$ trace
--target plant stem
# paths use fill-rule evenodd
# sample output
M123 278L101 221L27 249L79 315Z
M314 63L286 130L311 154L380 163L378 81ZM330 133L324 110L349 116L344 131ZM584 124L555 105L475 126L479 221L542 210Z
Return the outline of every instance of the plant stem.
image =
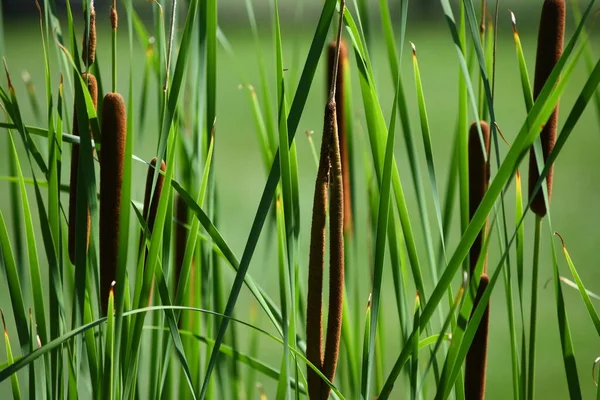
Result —
M534 396L535 362L536 327L537 307L537 292L538 276L539 258L541 221L541 217L536 215L534 242L534 249L532 275L531 304L530 323L529 358L527 385L527 400L533 400Z

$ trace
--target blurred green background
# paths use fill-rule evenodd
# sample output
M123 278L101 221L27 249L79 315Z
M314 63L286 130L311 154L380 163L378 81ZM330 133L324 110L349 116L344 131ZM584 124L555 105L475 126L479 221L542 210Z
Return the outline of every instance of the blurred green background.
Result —
M218 228L237 255L241 255L266 179L249 103L239 84L259 84L257 59L242 1L219 1L221 26L235 53L235 59L219 47L215 165L220 215ZM600 133L596 112L591 104L556 163L551 213L553 228L563 235L571 255L588 289L600 293L599 237L600 171ZM441 194L445 189L458 107L458 66L456 53L437 1L433 1L432 9L413 10L415 18L409 18L407 38L416 44L430 120L434 152ZM500 128L509 142L514 138L525 118L525 109L519 78L508 8L516 11L529 70L533 76L537 22L532 3L525 5L516 1L501 1L497 55L496 113ZM552 239L546 221L543 230L538 319L537 387L536 398L568 398L561 354L552 279L550 244L556 245L562 275L571 278L556 238ZM39 27L34 16L7 13L5 29L5 57L27 124L45 126L45 122L35 119L21 75L26 69L35 85L40 104L45 105L43 58ZM314 131L315 145L319 146L325 93L325 67L321 62L296 137L299 158L302 215L301 264L305 280L308 255L308 234L316 169L304 131ZM502 282L495 290L491 303L492 315L489 345L487 399L503 399L511 397L510 350L504 286ZM284 53L290 94L294 91L318 16L319 1L306 1L299 19L294 1L285 0L283 16ZM595 390L591 369L594 359L600 355L599 340L577 291L564 287L584 398L591 397ZM375 35L369 47L377 80L379 99L388 120L394 93L375 3L371 22ZM386 296L381 317L386 327L384 356L387 374L400 351L400 338L388 262L384 278ZM249 272L275 298L279 297L273 238L263 234ZM354 265L363 279L362 295L367 302L370 262L367 229L366 186L362 169L357 178L358 213L357 232L363 264ZM396 155L420 249L421 263L426 261L416 201L403 139L398 135ZM156 98L151 98L144 132L135 131L134 154L147 161L154 155L158 136ZM401 63L414 137L424 173L426 167L419 126L411 60L405 43L405 55ZM359 169L371 159L355 66L352 62L354 92L353 105L357 139L356 154ZM110 81L110 35L107 21L99 11L98 58L102 61L105 91ZM274 94L274 54L269 29L268 1L257 1L263 37L262 44L273 77L271 88ZM578 68L561 102L561 119L563 123L588 75L583 63ZM126 29L119 29L119 89L125 96L130 65ZM139 105L144 54L135 39L133 60L135 103ZM263 339L259 357L274 366L279 366L280 348ZM136 201L143 201L145 164L134 162L134 192ZM532 258L533 216L528 216L526 223L526 288L530 288L528 268ZM247 322L254 299L244 289L235 316ZM8 175L6 131L1 130L0 138L0 176ZM10 316L11 305L6 289L5 275L0 274L0 307ZM0 206L5 216L9 214L8 182L0 181ZM514 219L514 185L506 194L509 230ZM436 239L435 215L428 178L423 184L427 192L432 231ZM490 246L489 269L495 269L499 258L495 234ZM450 253L459 238L457 209L454 216L451 239L447 245ZM15 135L25 175L31 174L20 139ZM150 15L151 3L141 1L136 5L142 15ZM272 382L260 377L271 398L274 394ZM259 313L258 326L270 328L268 320ZM527 187L526 161L522 169L524 192ZM0 397L9 390L8 382L0 383ZM53 70L53 90L58 89L58 71ZM231 268L223 263L229 283L233 276ZM68 162L63 167L63 182L68 181ZM72 104L72 88L67 87L67 104ZM45 261L39 236L38 245L42 266ZM237 333L243 339L250 331L240 328ZM401 383L394 398L403 398ZM4 348L0 345L0 362L5 360ZM51 51L52 64L56 66L56 53ZM132 225L131 234L137 236L137 228ZM8 221L9 231L13 235L12 221ZM249 81L242 80L241 67ZM243 350L247 345L244 340L239 340ZM399 11L390 4L396 18ZM501 143L501 155L508 147ZM433 287L429 278L427 288L431 291ZM6 80L2 77L0 84L6 87ZM135 127L141 126L136 115ZM33 207L33 191L29 191ZM69 199L63 196L63 206Z

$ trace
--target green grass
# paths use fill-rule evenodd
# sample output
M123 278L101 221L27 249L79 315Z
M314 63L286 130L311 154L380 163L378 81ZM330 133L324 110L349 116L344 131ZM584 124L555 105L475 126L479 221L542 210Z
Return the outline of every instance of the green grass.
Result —
M304 31L291 33L283 19L280 34L273 16L260 21L257 41L248 23L220 26L231 48L226 50L216 37L216 9L203 9L191 30L205 41L192 39L188 61L179 65L185 21L183 13L178 17L172 56L170 90L180 81L182 90L169 102L161 103L166 57L162 54L155 65L145 67L145 50L133 29L130 42L127 10L119 3L120 20L116 50L116 82L129 107L132 153L131 172L131 200L137 205L143 198L146 161L162 151L175 182L166 193L187 192L186 202L192 206L190 229L199 231L199 241L186 260L196 270L196 303L190 304L170 290L173 269L168 227L149 240L149 259L156 267L155 305L187 305L233 316L278 338L259 334L257 346L250 339L256 330L233 321L225 331L224 320L196 312L156 308L144 322L160 321L160 328L141 328L143 314L94 323L99 317L95 279L84 288L87 299L78 324L99 324L101 335L64 343L62 364L67 378L61 390L78 390L83 397L99 383L89 377L89 365L97 367L99 376L111 370L127 371L142 396L160 388L188 390L188 384L170 380L183 379L181 365L189 363L190 382L199 397L203 389L209 398L238 398L228 388L239 368L241 388L251 388L256 382L244 383L243 378L255 376L272 399L306 384L303 358L305 298L312 199L316 167L311 146L303 132L310 129L315 146L320 146L326 87L325 57L320 58L313 81L298 92L294 78L300 78L317 23L316 17L307 18ZM444 270L429 261L443 259L438 252L439 231L445 231L442 215L457 123L459 63L451 35L443 23L431 26L409 19L405 35L403 57L399 64L407 110L395 106L394 66L390 67L390 31L383 37L378 24L371 23L361 79L355 52L351 52L355 202L355 258L347 264L358 289L348 300L357 376L349 376L342 357L334 386L347 398L357 398L348 382L367 372L371 396L378 393L403 349L409 357L390 398L414 397L422 386L425 398L433 398L447 353L461 361L466 349L435 342L453 299L444 292L439 319L427 305L434 290L432 271L440 278ZM51 264L56 259L63 278L65 314L60 336L70 331L75 293L73 271L56 238L66 234L66 218L56 210L57 183L68 184L70 147L67 137L60 144L63 154L49 157L49 140L32 136L49 171L60 160L60 180L34 167L39 190L32 185L31 166L39 160L29 157L18 129L12 129L18 163L10 166L11 146L1 147L0 187L7 195L1 197L3 266L0 282L0 306L6 316L10 345L0 346L0 377L10 357L5 350L10 348L16 361L30 349L27 309L32 308L38 328L53 336L52 321L44 328L41 312L50 318ZM580 291L600 292L596 245L600 215L594 211L600 199L597 116L593 101L575 126L556 163L552 204L552 229L559 231L568 245L568 264L556 249L558 274L575 281ZM558 326L556 298L564 298L583 398L592 397L597 390L590 376L598 345L596 300L564 284L556 293L553 256L546 223L542 223L540 248L536 350L536 398L565 398L569 395ZM74 91L72 70L66 71L61 50L55 51L54 36L48 37L49 83L46 78L38 21L4 22L5 55L24 124L47 129L46 107L36 118L36 103L31 101L20 71L27 69L35 86L37 103L44 104L46 83L57 104L59 72L71 74L65 82L61 131L70 132ZM507 141L514 143L527 115L508 12L501 11L496 60L495 117ZM501 279L492 292L487 384L488 399L513 397L511 345L508 328L506 292ZM295 148L281 152L281 209L264 208L265 224L251 260L242 257L278 143L295 135ZM132 298L118 302L127 291L118 287L113 308L126 311L144 306L152 275L136 281L138 222L135 211L128 217L129 244L120 259L127 264ZM562 96L560 126L564 124L596 60L592 46L591 64L580 58ZM105 93L112 85L112 39L106 16L98 16L98 61ZM524 305L526 330L528 334L534 219L529 212L524 221ZM29 395L28 374L35 374L39 392L46 390L51 353L17 373L21 395ZM490 276L502 256L498 239L503 221L499 201L489 218L495 223L489 243ZM460 199L456 199L452 224L443 248L449 261L461 239ZM516 227L514 179L505 193L506 233L510 240ZM98 359L118 355L110 367L86 361L71 371L71 359L95 347ZM526 65L532 76L536 39L532 27L521 36ZM126 359L125 350L136 320L142 338L140 358ZM391 278L390 259L406 262L400 276L409 278L407 294ZM231 265L249 267L245 285L230 298L235 272ZM196 331L177 334L175 317L180 313L194 318ZM370 329L365 329L365 308L374 270L378 293L369 312ZM406 143L404 121L391 117L396 114L409 116L414 149L412 165ZM521 305L513 283L517 344L521 344ZM14 214L9 188L15 187L17 203L28 202L31 212ZM415 246L413 255L404 248L406 221L410 220ZM166 228L171 222L171 200L166 196L159 207ZM416 86L408 39L417 45L419 69ZM145 69L149 71L144 121L139 120ZM212 350L220 356L209 382L203 385ZM424 292L414 306L416 287L413 272L422 272ZM397 196L401 183L408 212L400 222ZM516 244L510 246L512 281L517 284ZM13 284L19 274L24 307L19 306L17 287L8 290L7 274ZM415 161L420 169L422 199L414 192ZM15 380L1 380L0 393L15 393ZM76 43L81 45L81 15L74 15ZM118 399L127 383L116 378L112 391ZM150 360L160 360L156 377L148 377ZM70 28L62 15L62 30L68 50ZM359 21L354 4L350 4L348 24ZM451 362L444 379L462 375ZM68 191L59 195L64 212L68 214ZM460 273L450 276L455 295L460 285ZM470 46L473 76L478 73L478 60ZM501 163L510 148L498 140ZM378 210L389 210L389 218L370 219ZM537 20L518 20L519 27L537 26ZM405 342L415 325L420 339ZM239 84L254 85L256 100ZM7 129L0 130L0 142L10 143ZM470 313L470 299L455 309ZM440 365L427 367L433 350ZM395 21L391 26L398 40L402 28ZM406 326L400 327L400 307L404 307ZM394 158L386 151L386 138L394 147ZM169 37L156 41L166 52ZM376 190L367 195L367 176ZM217 57L198 58L199 49ZM169 19L156 29L169 32ZM161 342L161 350L150 351L150 344ZM366 46L359 34L353 38L358 46ZM214 122L214 154L209 140ZM395 234L398 250L388 249ZM292 118L299 118L296 129L289 129ZM307 101L302 110L293 98ZM53 237L55 255L46 244ZM396 138L387 135L395 123ZM492 179L498 170L493 156ZM444 333L455 330L453 319ZM43 346L51 341L40 332ZM189 3L180 1L177 8L186 9ZM136 9L157 6L136 3ZM371 93L371 102L363 102L365 93ZM288 357L282 358L283 348L291 349ZM99 252L96 239L90 254ZM363 353L369 361L362 372ZM455 386L453 380L445 389L449 393ZM162 4L168 18L170 4ZM193 161L185 155L197 150ZM289 320L282 327L280 315ZM394 181L394 162L399 173ZM0 86L8 91L4 77ZM280 369L289 379L279 378ZM479 79L471 79L474 90Z

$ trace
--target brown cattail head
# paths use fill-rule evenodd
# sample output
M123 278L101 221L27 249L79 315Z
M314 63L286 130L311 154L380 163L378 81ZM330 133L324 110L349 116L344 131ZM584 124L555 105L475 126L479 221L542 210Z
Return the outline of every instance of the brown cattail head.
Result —
M115 30L118 28L118 14L116 6L116 1L115 4L112 5L110 9L110 20L112 29Z
M534 87L534 99L538 96L562 54L563 49L566 13L566 5L564 0L546 0L543 5L539 30ZM545 162L555 146L558 121L558 104L549 119L544 126L540 135L543 157ZM535 185L540 176L533 147L530 151L529 176L529 197L533 195ZM541 188L533 199L531 206L532 211L542 218L547 212ZM553 165L547 174L546 181L549 201L552 191Z
M307 301L306 346L307 359L319 370L323 371L323 349L322 298L326 233L326 218L327 212L330 153L329 155L330 132L336 123L334 109L335 111L335 103L332 109L328 106L325 117L319 164L317 174L313 204L309 261L309 267ZM307 371L307 378L309 398L314 399L320 399L322 380L310 367Z
M330 207L329 213L330 221L330 252L329 301L326 346L323 364L323 373L332 383L334 379L338 360L342 323L342 314L344 283L344 232L346 217L344 212L346 191L343 176L343 169L338 134L338 130L334 125L330 137ZM330 387L322 382L322 399L329 399Z
M471 125L469 133L469 151L468 155L469 165L469 216L471 220L485 195L487 189L490 176L490 165L489 161L490 147L490 132L489 125L484 121L480 121L481 132L486 154L484 155L481 143L481 138L475 122ZM470 252L470 270L472 275L480 255L485 235L486 227L484 227L472 245Z
M345 87L347 78L345 72L349 65L348 50L345 41L340 40L339 58L336 87L336 98L337 120L340 153L341 157L342 175L344 191L344 233L352 233L353 227L350 187L350 170L348 149L347 126L346 121L347 117L346 112L346 92ZM328 94L332 83L334 66L337 47L337 43L335 40L330 43L328 48L327 89Z
M338 359L341 333L344 272L343 218L344 214L344 196L341 160L338 137L335 99L331 99L326 107L320 159L314 195L309 262L309 275L307 305L307 358L313 364L332 382L334 378ZM323 350L322 297L324 269L325 241L325 233L329 185L331 181L330 224L330 292L326 346ZM325 399L329 397L330 389L315 372L309 369L307 373L309 398Z
M483 400L485 396L486 366L488 341L489 321L489 302L488 302L481 320L466 357L465 376L465 400ZM480 301L490 281L487 274L482 274L478 288L473 308L473 313L480 302Z
M102 154L100 174L100 262L101 292L103 297L108 294L111 282L116 279L119 236L119 226L123 173L127 131L127 122L125 102L119 93L109 93L104 97L101 128L102 132ZM102 304L106 304L106 299L102 298Z
M71 159L70 182L69 207L68 251L71 263L75 264L76 213L77 197L77 184L78 174L79 152L79 144L73 144L72 148ZM97 102L98 90L96 78L91 74L82 74L83 80L87 82L88 89L90 93L94 107L97 109ZM77 112L77 108L74 104L73 123L73 136L79 136L79 132ZM86 224L86 252L89 245L90 229L90 213L88 208Z
M96 46L96 13L93 7L93 1L92 3L92 8L90 12L89 21L89 26L87 26L86 32L84 35L82 47L82 59L84 63L88 67L93 64L95 60Z

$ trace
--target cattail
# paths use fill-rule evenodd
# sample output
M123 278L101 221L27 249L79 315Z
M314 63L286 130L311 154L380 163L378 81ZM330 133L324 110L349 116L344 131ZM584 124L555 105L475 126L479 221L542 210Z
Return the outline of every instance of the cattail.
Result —
M489 161L490 145L490 130L488 124L484 121L480 121L481 131L486 154L483 154L479 132L477 128L477 124L473 123L470 128L469 137L468 161L469 163L469 211L470 219L472 219L486 193L490 176L490 165ZM484 227L475 240L470 251L470 267L471 277L476 267L481 251L487 227ZM486 269L484 260L484 272Z
M326 106L321 152L314 197L309 262L309 277L307 307L307 357L331 382L334 378L338 359L341 333L344 278L344 249L343 238L344 194L341 159L338 138L335 100L331 99ZM330 279L328 321L325 348L323 350L322 295L324 269L326 210L328 197L328 189L331 181L330 224ZM330 389L315 372L309 369L307 376L310 398L325 399L329 398Z
M115 30L118 28L118 14L116 6L116 1L114 1L113 4L110 9L110 20L112 29Z
M566 14L566 6L564 0L546 0L543 5L539 30L534 87L534 99L538 96L562 54L563 48ZM558 121L558 103L551 116L544 126L540 135L544 163L555 146ZM532 197L535 185L540 176L533 147L530 151L529 176L529 196ZM531 204L531 210L540 217L545 216L547 212L542 190L538 190ZM549 169L546 179L548 198L548 202L551 196L553 175L553 166Z
M339 62L337 70L336 93L337 124L338 128L339 144L341 159L342 175L344 191L344 217L343 221L344 233L351 233L353 228L353 222L351 202L350 172L348 148L347 138L346 93L345 87L346 83L346 69L349 63L348 54L348 50L345 41L340 41L339 56ZM328 84L327 88L331 88L336 52L336 41L332 41L329 46L328 51L328 75L327 80Z
M100 175L100 274L101 283L102 305L106 303L111 283L117 276L117 266L119 235L119 226L123 172L127 130L127 122L125 102L119 93L109 93L104 97L102 117L102 153Z
M327 211L330 156L329 152L330 134L337 125L335 117L335 104L332 108L328 103L325 115L324 125L319 164L316 181L313 206L309 260L309 268L307 302L306 347L307 359L319 370L323 371L323 336L322 313L322 295L323 283L326 230L326 217ZM314 399L320 399L322 379L312 369L308 369L307 378L309 398Z
M330 181L331 185L331 197L329 214L330 222L330 254L329 301L326 346L323 365L324 374L332 383L334 378L339 354L339 348L341 335L344 280L344 224L346 220L344 210L345 188L342 173L342 164L337 127L334 125L330 135L331 169ZM322 398L328 399L330 391L330 387L322 383ZM332 106L334 116L336 113L336 107L335 102Z
M89 24L84 35L82 47L82 59L85 65L89 66L93 64L95 60L96 50L96 13L92 1L89 19Z
M489 321L489 313L490 307L488 302L481 320L466 357L465 376L465 400L483 400L485 396L486 366L488 341ZM484 293L489 284L489 278L487 274L482 274L479 284L473 308L473 313L479 304Z
M70 183L69 206L68 252L71 263L75 264L76 213L77 197L77 184L78 174L79 152L79 144L73 144L71 158ZM83 74L82 77L87 83L88 89L95 109L97 109L97 102L98 90L96 78L91 74ZM77 108L75 103L73 117L73 136L79 136L79 132L77 112ZM90 212L88 207L86 223L86 253L89 245L90 231Z

